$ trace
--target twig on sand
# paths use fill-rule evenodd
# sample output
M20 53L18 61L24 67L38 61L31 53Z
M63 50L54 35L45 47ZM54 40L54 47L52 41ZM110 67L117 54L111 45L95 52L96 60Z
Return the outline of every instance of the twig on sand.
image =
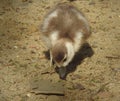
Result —
M56 72L54 71L50 72L46 71L47 72L42 72L41 75L48 74L52 74Z
M120 59L120 56L106 56L106 58L111 59Z

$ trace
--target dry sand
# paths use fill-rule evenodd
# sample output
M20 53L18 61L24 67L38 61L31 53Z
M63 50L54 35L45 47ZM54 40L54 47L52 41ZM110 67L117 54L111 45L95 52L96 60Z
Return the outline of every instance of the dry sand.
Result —
M79 9L86 15L90 24L92 32L92 36L89 38L88 43L89 43L82 54L82 58L80 57L78 58L78 62L75 70L67 75L66 81L60 80L58 74L53 72L54 73L48 73L52 71L49 65L49 60L44 57L44 53L47 49L40 38L40 32L39 27L41 23L46 12L56 4L62 2L66 2L70 3L70 2L66 0L0 0L0 101L120 101L120 0L76 0L71 3ZM30 83L33 78L46 79L50 80L54 82L62 81L64 83L65 91L65 96L47 95L40 95L42 94L37 95L30 92ZM82 84L83 88L80 88Z

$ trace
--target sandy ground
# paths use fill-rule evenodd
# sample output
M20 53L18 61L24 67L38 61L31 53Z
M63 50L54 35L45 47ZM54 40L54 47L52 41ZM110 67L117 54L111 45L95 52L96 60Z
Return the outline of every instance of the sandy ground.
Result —
M71 71L67 76L66 81L63 80L65 89L65 96L47 95L36 94L30 93L30 83L34 77L35 78L50 80L56 82L60 81L59 77L57 73L49 73L50 69L49 64L49 60L44 57L44 52L48 49L44 45L40 38L40 32L39 27L41 23L46 12L56 4L62 2L70 2L66 0L0 0L0 101L120 101L120 0L76 0L70 4L72 4L80 9L87 17L91 27L92 32L92 36L89 38L87 47L81 51L77 60L77 64L76 69ZM85 88L81 90L81 84Z

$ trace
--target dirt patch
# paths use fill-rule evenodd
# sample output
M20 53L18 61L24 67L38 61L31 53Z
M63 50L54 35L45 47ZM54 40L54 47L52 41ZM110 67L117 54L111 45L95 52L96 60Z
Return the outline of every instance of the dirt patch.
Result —
M119 101L120 97L120 46L120 1L118 0L74 0L72 2L65 0L6 0L2 0L0 4L0 101L54 101L70 101ZM66 80L63 80L65 89L65 96L47 95L40 95L42 94L37 95L30 92L30 83L33 78L37 78L41 79L50 80L53 82L59 82L60 80L58 74L54 70L49 67L49 60L45 58L44 53L47 50L40 38L40 34L39 27L43 18L47 11L51 8L56 4L62 2L67 2L72 4L82 11L87 17L91 27L92 35L88 41L89 45L84 52L78 55L86 54L82 59L79 56L80 61L78 61L77 65L75 70L71 72L67 75ZM90 56L88 56L90 52L94 53Z

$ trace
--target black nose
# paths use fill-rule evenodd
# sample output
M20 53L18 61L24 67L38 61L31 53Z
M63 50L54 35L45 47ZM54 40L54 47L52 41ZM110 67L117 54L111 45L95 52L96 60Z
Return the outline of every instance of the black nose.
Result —
M59 70L58 71L60 79L65 79L66 77L66 67L61 67L57 69Z

